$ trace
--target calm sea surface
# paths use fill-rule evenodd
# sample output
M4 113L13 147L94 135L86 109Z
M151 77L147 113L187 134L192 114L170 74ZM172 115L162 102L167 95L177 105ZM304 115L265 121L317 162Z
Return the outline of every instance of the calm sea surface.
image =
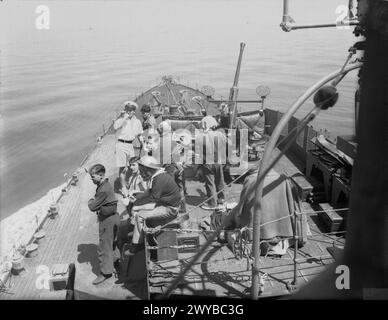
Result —
M0 65L1 125L1 186L1 219L43 196L50 189L64 182L64 174L73 172L92 146L104 123L110 122L121 102L156 84L162 76L171 74L179 78L182 83L194 86L212 85L216 90L216 97L227 96L233 80L240 42L246 43L240 76L240 98L256 98L255 89L260 83L270 86L271 92L266 106L284 111L311 85L325 75L341 67L354 40L352 30L327 29L284 32L279 27L282 15L282 0L221 0L203 1L199 0L159 1L142 0L138 1L7 1L0 3L1 55ZM356 73L352 73L340 84L341 97L334 109L321 114L314 128L327 128L334 135L353 133L353 101ZM346 5L347 1L328 0L322 1L294 0L290 7L292 15L298 23L334 23L337 17L336 8L340 5ZM38 30L35 26L37 5L47 5L50 10L50 30ZM297 115L305 114L308 104Z

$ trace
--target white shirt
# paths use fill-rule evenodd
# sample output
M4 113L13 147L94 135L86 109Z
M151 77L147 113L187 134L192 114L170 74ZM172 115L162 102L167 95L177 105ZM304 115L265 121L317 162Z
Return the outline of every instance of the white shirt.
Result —
M133 115L131 119L118 118L114 123L114 129L117 130L116 135L117 139L128 140L133 141L138 135L143 133L143 129L141 121L134 116Z

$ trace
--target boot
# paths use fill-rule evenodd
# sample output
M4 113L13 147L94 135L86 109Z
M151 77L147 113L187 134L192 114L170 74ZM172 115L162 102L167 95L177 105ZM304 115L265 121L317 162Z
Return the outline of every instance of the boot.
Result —
M97 285L103 283L103 282L113 276L111 275L113 274L103 274L101 273L92 283L93 285Z

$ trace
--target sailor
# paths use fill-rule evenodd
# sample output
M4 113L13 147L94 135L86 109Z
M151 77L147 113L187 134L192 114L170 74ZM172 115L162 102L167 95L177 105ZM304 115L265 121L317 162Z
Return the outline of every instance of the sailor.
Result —
M177 143L173 137L172 130L169 120L165 120L160 123L157 128L159 135L159 142L156 146L152 153L160 162L164 168L166 172L170 174L174 179L176 183L180 189L182 196L182 202L180 210L182 212L186 212L186 205L185 200L186 188L184 174L184 169L181 160L181 153L183 150L181 144Z
M156 129L156 121L154 117L151 113L151 106L147 104L145 104L141 107L141 111L143 119L143 123L142 123L144 134L147 138L149 134L151 134L155 133Z
M225 128L230 126L230 110L227 103L223 102L224 103L221 103L218 109L219 109L220 113L220 126Z
M88 170L92 181L97 186L95 196L87 202L90 210L97 213L99 225L99 236L98 255L100 267L100 275L92 282L96 286L112 276L114 267L117 267L119 262L120 254L116 244L117 231L120 219L117 210L117 202L113 188L109 181L105 176L105 167L100 164L95 164Z
M144 141L142 134L143 134L143 129L141 121L135 116L135 112L138 106L135 102L131 101L126 101L124 104L124 109L121 113L120 117L115 121L113 126L116 131L116 136L117 138L115 154L116 156L116 165L119 169L119 176L127 164L127 160L136 155L134 149L133 142L137 138L142 146Z
M135 222L132 243L129 249L124 254L131 255L138 252L144 242L142 235L143 225L146 221L147 227L156 227L167 223L173 220L177 217L181 200L181 193L173 178L166 172L155 158L151 156L144 156L139 161L140 172L144 180L148 182L148 188L144 193L139 195L134 203L133 209L135 217Z
M201 163L200 166L205 184L206 191L208 200L206 204L202 205L201 208L205 210L211 210L215 209L217 205L223 205L225 201L224 189L225 187L223 167L226 163L226 153L227 139L224 133L218 130L214 130L218 127L218 122L211 116L205 116L201 121L202 132L198 134L195 141L196 145L196 150L200 150L200 154L198 154Z
M141 177L138 163L139 157L136 156L129 159L128 166L122 172L120 176L121 182L122 187L121 192L124 198L133 197L133 195L140 192L144 192L146 188L146 185L142 177Z

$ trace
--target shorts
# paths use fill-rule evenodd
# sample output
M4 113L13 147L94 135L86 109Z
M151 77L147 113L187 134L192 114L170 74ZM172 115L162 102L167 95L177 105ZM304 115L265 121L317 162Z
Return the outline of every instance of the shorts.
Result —
M115 154L116 160L116 167L125 167L127 164L129 159L135 155L134 149L132 144L120 142L116 142Z

